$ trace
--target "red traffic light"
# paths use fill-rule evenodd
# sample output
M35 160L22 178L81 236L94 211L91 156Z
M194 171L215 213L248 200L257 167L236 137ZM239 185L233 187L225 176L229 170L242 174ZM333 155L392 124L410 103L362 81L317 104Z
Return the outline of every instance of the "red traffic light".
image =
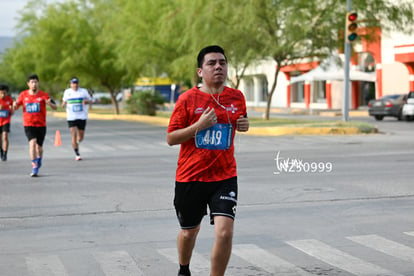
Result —
M352 13L348 13L348 20L352 22L356 20L358 16L356 12L350 12Z

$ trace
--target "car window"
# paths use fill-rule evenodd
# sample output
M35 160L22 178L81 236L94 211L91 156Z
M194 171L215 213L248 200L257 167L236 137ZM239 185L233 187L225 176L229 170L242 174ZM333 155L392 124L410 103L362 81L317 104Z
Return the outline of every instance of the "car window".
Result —
M409 98L414 98L414 92L409 92L408 97Z
M380 98L384 100L392 99L396 99L400 97L402 95L387 95Z

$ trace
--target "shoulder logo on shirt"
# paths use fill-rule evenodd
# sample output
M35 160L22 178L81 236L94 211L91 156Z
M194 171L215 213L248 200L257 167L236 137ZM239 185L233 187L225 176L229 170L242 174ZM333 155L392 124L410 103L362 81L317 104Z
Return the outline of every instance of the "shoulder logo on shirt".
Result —
M198 108L196 108L194 112L196 114L200 114L204 112L204 108L200 107Z

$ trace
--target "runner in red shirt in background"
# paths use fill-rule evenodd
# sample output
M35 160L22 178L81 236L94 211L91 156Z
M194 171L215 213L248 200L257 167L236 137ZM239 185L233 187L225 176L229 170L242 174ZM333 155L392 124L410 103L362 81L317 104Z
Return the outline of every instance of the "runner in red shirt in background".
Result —
M173 111L167 131L167 144L172 145L181 145L176 176L174 204L181 229L178 235L177 241L180 269L177 275L182 276L191 275L189 265L192 253L203 216L207 214L207 205L210 210L210 222L215 226L215 239L211 255L211 276L220 276L224 275L231 253L235 212L237 201L237 174L233 140L235 135L235 130L243 132L247 131L249 127L244 96L240 91L224 86L227 76L227 60L223 49L218 46L209 46L201 50L197 58L198 64L197 73L202 80L202 86L193 88L180 95Z
M8 143L9 145L8 138L8 134L10 131L10 127L11 115L13 114L13 110L12 106L13 104L13 100L11 96L7 95L8 89L8 85L0 85L0 136L1 134L0 141L0 151L1 155L0 157L2 161L7 161Z
M29 89L21 92L18 98L14 103L14 109L16 110L23 104L23 124L26 136L29 142L29 152L32 163L32 171L30 175L33 177L38 175L38 171L42 164L43 148L43 144L46 133L46 104L56 111L57 107L55 103L46 92L39 90L39 79L37 75L30 75L27 84Z

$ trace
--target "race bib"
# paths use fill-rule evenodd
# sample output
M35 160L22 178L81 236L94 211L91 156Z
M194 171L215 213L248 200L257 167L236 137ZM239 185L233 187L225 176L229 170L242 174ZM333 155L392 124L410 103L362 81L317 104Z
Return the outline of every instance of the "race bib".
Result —
M225 150L229 149L231 145L232 133L232 124L217 124L207 129L205 129L197 133L195 140L196 147L199 148L211 150Z
M83 110L83 104L73 104L72 107L72 111L75 112L82 112Z
M0 118L7 118L9 113L8 114L8 110L0 110Z
M35 113L40 112L40 104L38 103L27 103L25 106L26 112L29 113Z

